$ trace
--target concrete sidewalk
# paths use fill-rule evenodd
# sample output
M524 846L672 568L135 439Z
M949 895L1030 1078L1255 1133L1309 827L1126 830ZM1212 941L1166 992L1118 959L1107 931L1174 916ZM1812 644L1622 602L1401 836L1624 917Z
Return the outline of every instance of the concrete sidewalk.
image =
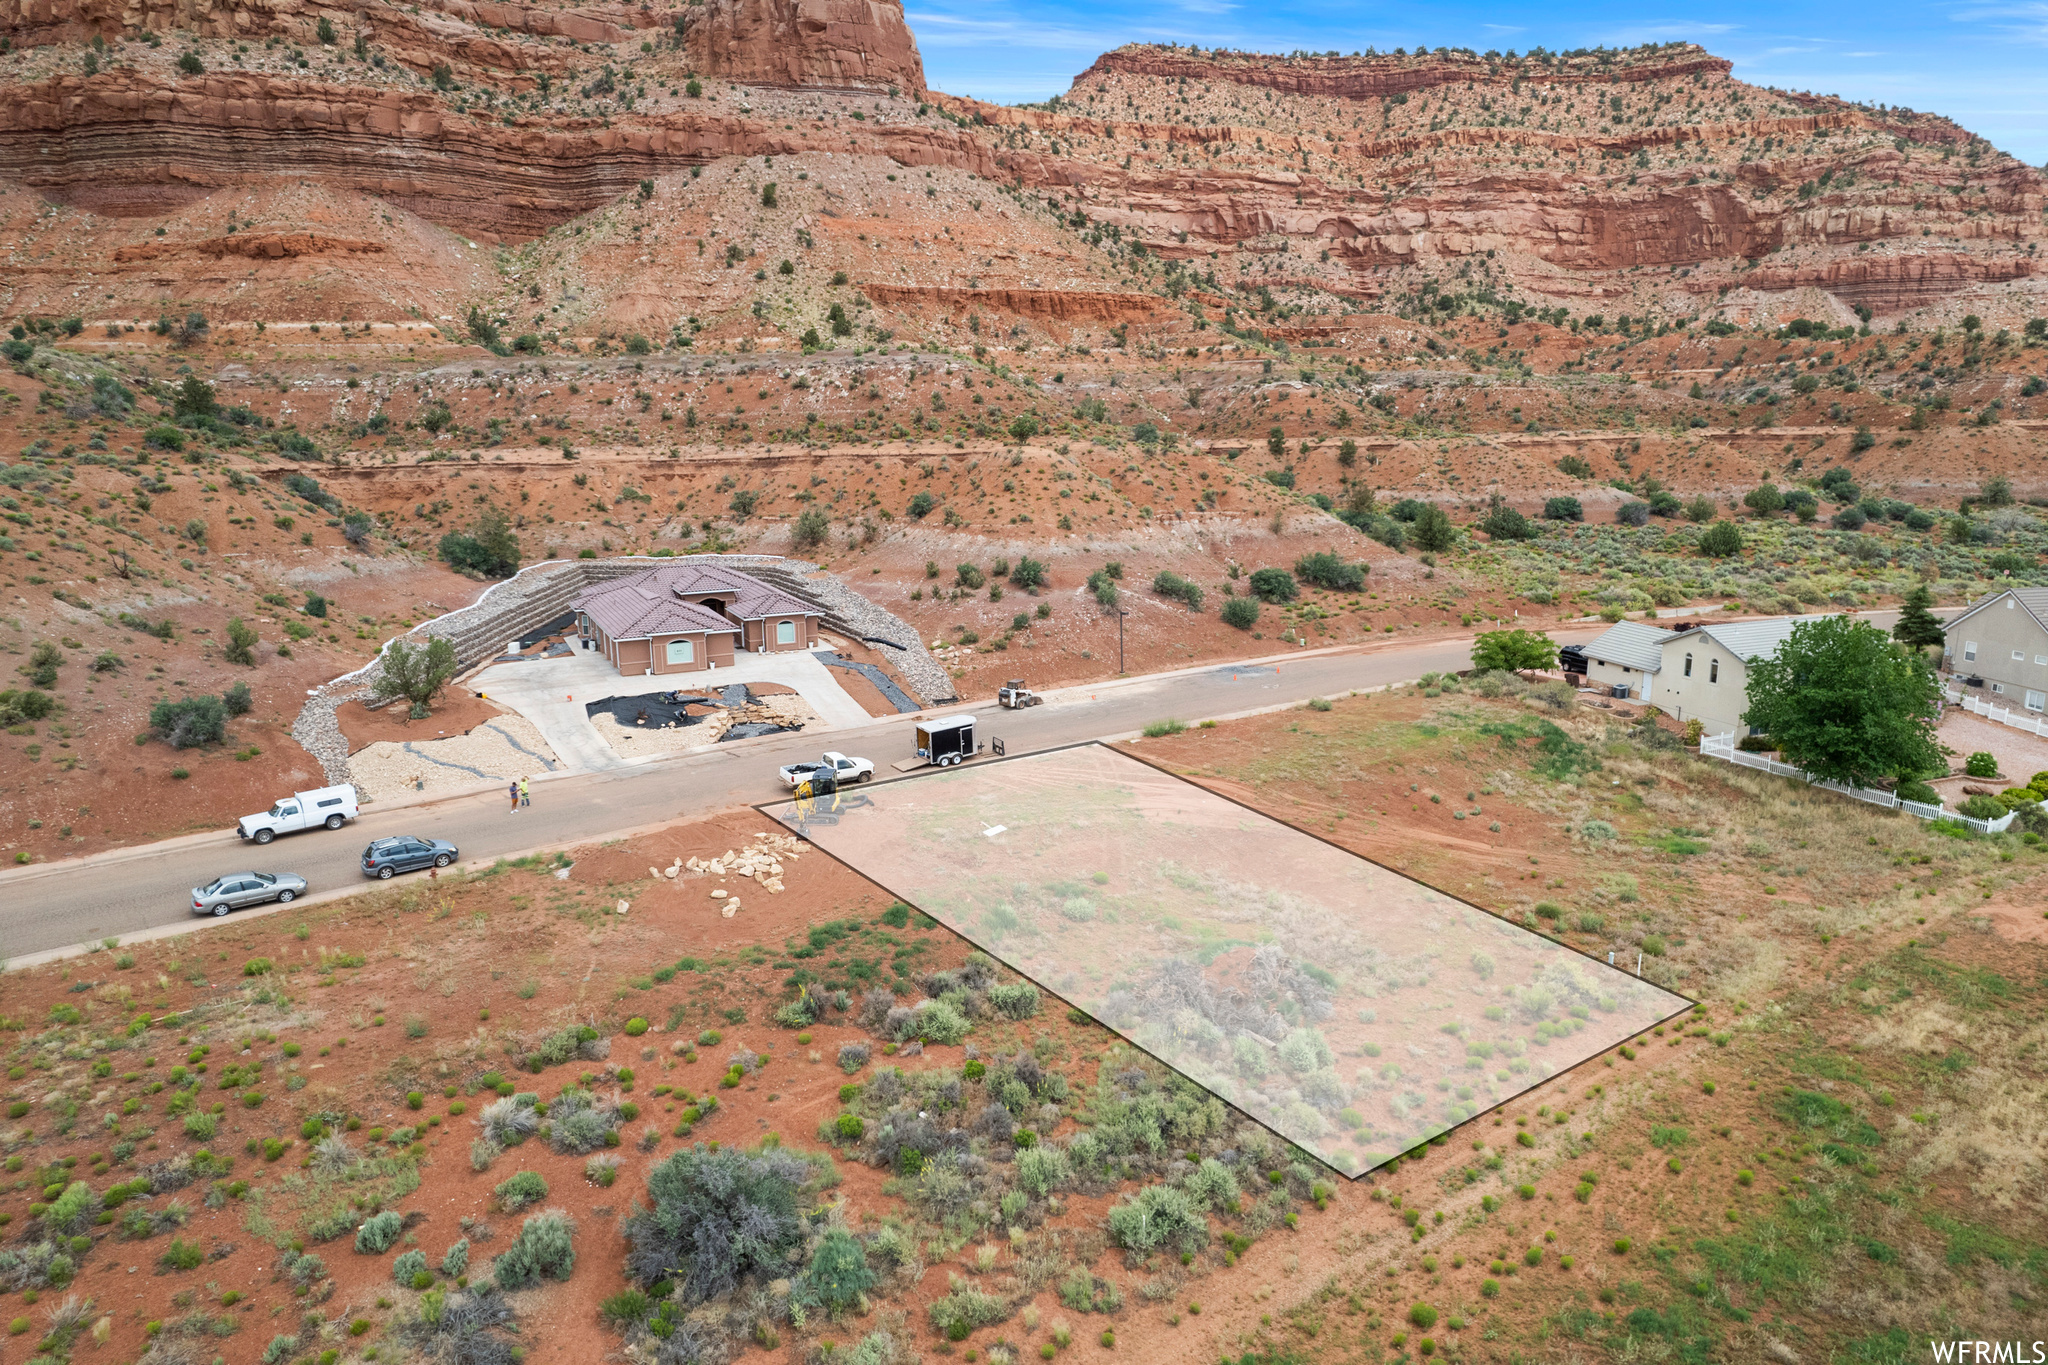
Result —
M806 731L863 727L875 721L809 651L774 653L736 652L734 664L704 671L659 675L622 676L596 651L578 651L570 656L492 665L475 676L469 686L490 699L511 708L536 724L566 770L596 772L648 760L622 758L588 720L587 704L613 697L644 695L666 690L709 691L737 683L775 683L793 688L823 723Z

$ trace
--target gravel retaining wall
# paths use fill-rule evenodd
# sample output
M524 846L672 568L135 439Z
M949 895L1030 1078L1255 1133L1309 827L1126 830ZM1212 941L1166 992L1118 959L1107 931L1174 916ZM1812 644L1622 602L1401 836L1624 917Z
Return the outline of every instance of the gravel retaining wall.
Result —
M418 625L401 637L417 644L436 637L450 640L463 673L499 656L505 643L557 617L589 586L677 561L672 557L631 556L600 560L549 561L529 566L511 578L488 586L475 602ZM904 643L908 648L890 651L893 663L924 701L934 704L955 699L952 682L909 624L861 597L837 579L804 580L803 591L864 634ZM292 727L293 737L319 762L329 785L351 782L347 744L335 714L341 703L369 698L368 679L380 662L374 660L311 691ZM714 560L743 570L752 564L799 575L817 571L817 565L776 555L690 556Z

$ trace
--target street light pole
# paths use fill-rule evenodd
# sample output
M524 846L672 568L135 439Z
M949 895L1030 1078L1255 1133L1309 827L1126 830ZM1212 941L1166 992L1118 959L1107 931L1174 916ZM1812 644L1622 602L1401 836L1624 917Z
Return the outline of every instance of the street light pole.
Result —
M1119 675L1122 676L1125 672L1124 618L1128 613L1120 604L1117 608L1117 616L1119 631Z

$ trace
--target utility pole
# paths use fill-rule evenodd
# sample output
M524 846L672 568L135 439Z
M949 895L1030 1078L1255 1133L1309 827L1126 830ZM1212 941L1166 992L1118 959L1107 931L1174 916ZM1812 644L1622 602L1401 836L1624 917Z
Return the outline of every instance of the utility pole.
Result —
M1125 666L1124 619L1128 614L1127 610L1123 608L1119 602L1116 611L1118 623L1119 651L1119 676L1124 675L1126 671Z

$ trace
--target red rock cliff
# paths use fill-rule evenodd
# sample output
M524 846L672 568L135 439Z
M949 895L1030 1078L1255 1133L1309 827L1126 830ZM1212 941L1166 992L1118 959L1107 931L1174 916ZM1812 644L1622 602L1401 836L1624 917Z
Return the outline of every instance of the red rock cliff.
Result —
M878 89L890 86L916 93L926 88L923 67L899 0L714 0L684 11L687 49L703 72L739 82L764 85L850 89Z

